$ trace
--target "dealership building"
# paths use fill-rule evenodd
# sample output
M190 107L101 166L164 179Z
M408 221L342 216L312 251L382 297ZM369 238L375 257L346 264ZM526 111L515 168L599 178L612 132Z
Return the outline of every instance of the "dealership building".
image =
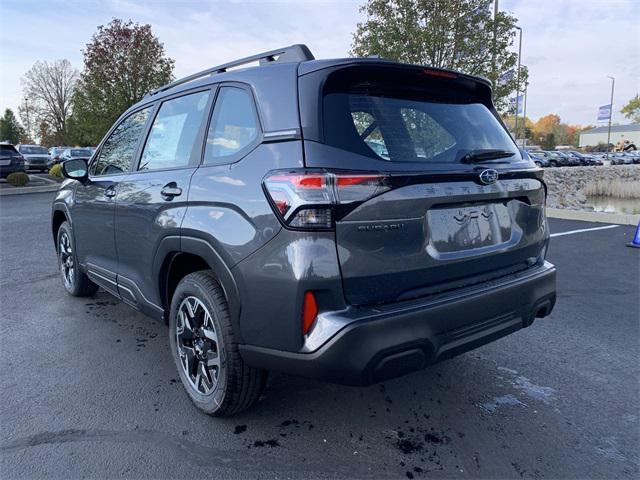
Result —
M640 148L640 123L635 124L621 125L612 125L611 130L610 143L615 145L621 140L628 140L639 148ZM608 128L607 126L603 126L584 131L580 133L579 147L594 146L607 143Z

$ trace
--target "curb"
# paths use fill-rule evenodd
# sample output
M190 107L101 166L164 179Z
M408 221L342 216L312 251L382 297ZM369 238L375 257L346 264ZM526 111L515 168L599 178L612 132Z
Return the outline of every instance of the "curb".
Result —
M49 185L33 187L15 187L11 189L0 189L0 196L13 195L33 193L56 192L59 188L59 184L54 185Z
M640 221L640 214L627 214L615 213L593 212L574 210L551 208L546 208L546 213L548 217L570 220L588 221L590 222L637 226Z

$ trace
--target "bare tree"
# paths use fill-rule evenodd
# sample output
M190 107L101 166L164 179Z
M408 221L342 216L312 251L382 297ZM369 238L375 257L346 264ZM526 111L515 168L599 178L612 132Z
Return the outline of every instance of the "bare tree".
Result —
M23 86L24 102L20 109L20 116L35 128L43 122L51 126L57 143L64 144L68 136L68 120L71 114L71 101L75 85L79 75L67 59L54 61L50 63L46 61L38 61L33 66L22 78Z

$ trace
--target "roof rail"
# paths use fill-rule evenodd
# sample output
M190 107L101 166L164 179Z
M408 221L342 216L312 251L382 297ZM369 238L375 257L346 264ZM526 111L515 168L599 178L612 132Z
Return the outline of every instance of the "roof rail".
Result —
M261 66L274 62L298 62L316 59L307 46L302 44L295 44L290 46L268 51L216 66L174 81L166 85L148 93L144 97L151 96L174 87L190 82L203 77L223 73L227 71L227 69L258 61Z

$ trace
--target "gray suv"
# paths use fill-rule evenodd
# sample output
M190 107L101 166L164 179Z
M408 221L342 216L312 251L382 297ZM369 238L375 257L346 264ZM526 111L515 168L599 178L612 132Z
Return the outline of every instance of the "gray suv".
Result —
M62 165L66 179L52 205L52 226L63 285L71 296L93 295L99 286L135 309L168 323L170 350L186 392L200 409L212 415L230 415L257 402L270 369L349 385L366 385L415 371L511 333L550 313L555 303L555 268L545 260L549 237L542 170L521 155L493 107L491 87L486 80L449 71L368 58L316 60L305 46L296 45L214 67L158 89L127 110L107 134L90 161L69 159Z

